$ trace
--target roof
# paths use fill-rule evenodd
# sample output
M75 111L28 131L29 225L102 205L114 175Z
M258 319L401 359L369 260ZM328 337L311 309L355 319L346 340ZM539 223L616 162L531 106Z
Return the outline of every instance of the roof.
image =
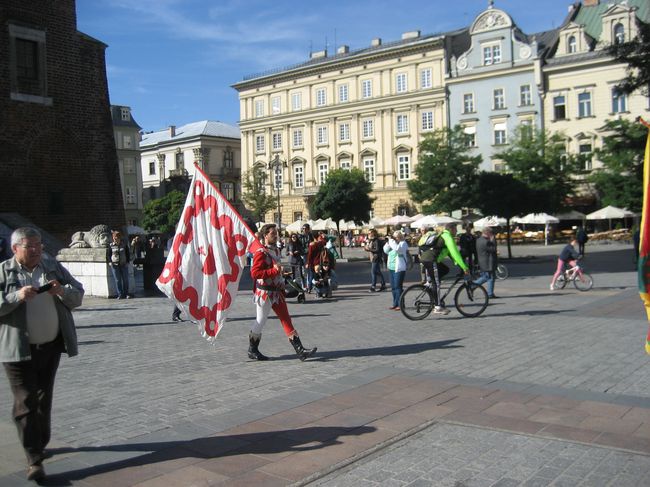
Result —
M140 144L141 148L167 142L182 141L186 139L203 136L230 138L233 139L240 139L241 137L239 128L219 121L215 121L203 120L205 121L194 122L175 128L175 136L171 137L169 128L154 132L143 134Z
M602 21L601 17L603 13L610 9L614 5L619 4L623 7L637 7L636 17L644 22L650 22L650 2L647 0L613 0L611 1L600 1L598 5L588 6L582 4L574 20L576 24L584 25L585 32L594 39L599 39L602 32Z
M130 127L135 129L140 130L141 128L134 119L132 115L130 107L126 106L114 105L110 105L113 126ZM129 109L130 116L128 121L122 120L121 113L121 108L125 108Z

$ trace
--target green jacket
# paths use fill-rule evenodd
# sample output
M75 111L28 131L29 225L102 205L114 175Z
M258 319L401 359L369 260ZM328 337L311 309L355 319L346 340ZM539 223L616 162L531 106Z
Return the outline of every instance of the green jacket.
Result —
M0 263L0 362L13 362L30 360L31 356L26 319L26 304L19 300L17 292L22 286L19 277L20 268L15 257ZM72 357L78 354L77 335L71 310L81 305L84 293L82 285L55 259L44 254L41 263L46 280L58 280L64 288L64 296L55 296L54 300L58 317L59 325L67 354Z
M464 271L468 271L468 267L459 252L454 238L448 230L444 230L440 235L445 245L441 250L437 258L437 262L441 262L448 256Z

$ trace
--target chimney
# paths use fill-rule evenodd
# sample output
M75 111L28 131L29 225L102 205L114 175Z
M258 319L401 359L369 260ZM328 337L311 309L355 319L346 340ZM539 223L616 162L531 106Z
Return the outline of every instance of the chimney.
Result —
M592 6L598 6L599 4L599 0L583 0L583 6L587 7Z
M412 31L406 32L402 34L402 40L413 39L419 38L420 36L420 31L418 30L414 31Z
M171 125L167 128L169 129L169 134L170 138L171 138L175 137L176 133L176 127L175 125Z
M371 46L374 47L380 46L382 43L382 39L380 38L373 38L371 42Z
M349 53L349 46L347 45L341 45L337 50L337 54L345 54Z

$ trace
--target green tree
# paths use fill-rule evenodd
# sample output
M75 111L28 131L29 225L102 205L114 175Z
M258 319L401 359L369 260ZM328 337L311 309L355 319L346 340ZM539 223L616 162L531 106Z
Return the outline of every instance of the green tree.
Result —
M529 211L553 213L564 208L565 202L568 196L572 195L575 182L573 178L578 172L578 157L566 154L566 146L564 137L557 133L553 134L526 126L520 126L516 130L509 147L494 156L506 162L509 171L513 174L515 178L527 184L530 189L536 193L535 206Z
M266 173L264 168L258 166L245 173L242 182L243 192L242 199L245 204L255 215L258 221L264 221L266 213L276 208L277 203L275 196L266 194L265 184L266 182Z
M146 230L158 230L165 234L173 234L180 219L183 207L185 203L186 195L180 191L174 190L167 194L162 198L151 200L144 205L142 224Z
M309 207L310 214L314 218L326 219L331 218L337 225L337 232L339 229L339 220L354 221L357 225L368 220L374 199L370 197L372 186L361 170L354 168L350 170L341 169L330 171L325 182L320 187ZM342 243L339 237L340 252L342 256Z
M608 53L623 63L627 64L626 72L627 76L624 81L616 86L624 93L630 94L638 90L647 97L650 93L650 64L648 61L650 58L650 24L641 22L637 22L638 32L638 36L634 39L622 43L610 45L607 49Z
M508 257L512 258L510 234L510 221L513 217L534 211L534 202L537 196L535 191L530 188L526 183L517 179L511 174L505 174L494 172L480 172L478 179L478 198L475 206L485 215L496 215L506 219Z
M423 213L436 213L442 211L449 212L466 207L472 207L476 194L477 172L482 159L481 155L471 156L467 141L467 136L459 125L453 128L441 128L425 136L419 146L419 161L415 171L415 179L408 181L407 186L413 200L423 204Z
M602 148L596 151L596 157L603 163L603 167L594 171L588 178L595 185L596 191L602 204L623 207L635 212L641 211L643 195L643 161L648 129L639 123L621 119L605 122L604 129L608 134L603 139Z

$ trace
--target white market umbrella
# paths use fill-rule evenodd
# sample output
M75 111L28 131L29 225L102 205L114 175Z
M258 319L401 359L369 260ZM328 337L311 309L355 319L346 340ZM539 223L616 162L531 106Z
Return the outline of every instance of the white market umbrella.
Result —
M372 228L378 227L385 226L384 221L379 218L375 217L372 217L368 223L364 224L365 227Z
M403 215L396 215L384 221L383 220L383 225L391 226L408 224L415 220L411 217L410 217Z
M443 215L428 215L415 221L410 225L413 228L418 228L438 226L443 225L449 223L461 223L461 220L451 217Z
M494 216L487 216L475 221L473 224L475 228L480 229L487 227L494 227L505 226L507 222L505 218Z
M300 219L293 222L285 227L286 231L293 233L300 232L301 229L303 224L303 220Z
M329 218L325 220L324 221L325 230L337 230L337 224L330 218Z
M544 213L530 213L530 214L520 217L513 218L513 222L523 224L544 224L544 235L545 245L548 245L548 233L549 225L552 224L559 223L559 219L551 215Z
M609 220L609 228L611 231L611 219L624 219L630 217L634 217L634 213L628 210L615 207L610 205L591 213L586 215L587 220Z
M354 221L346 221L342 219L339 222L339 227L341 231L354 230L358 228L359 228Z
M584 220L586 216L585 214L575 210L573 210L566 212L555 215L557 216L555 217L562 221L565 220Z

